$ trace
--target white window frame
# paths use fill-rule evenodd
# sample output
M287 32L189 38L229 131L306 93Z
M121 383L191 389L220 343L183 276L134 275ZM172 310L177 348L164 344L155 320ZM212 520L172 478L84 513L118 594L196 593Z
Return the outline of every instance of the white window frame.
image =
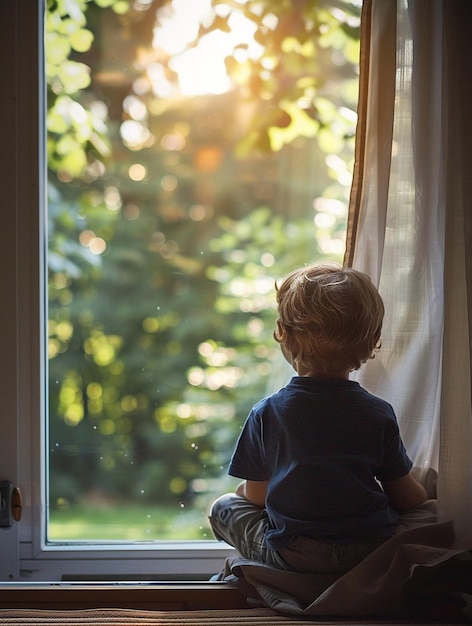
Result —
M45 544L46 500L45 495L46 467L45 453L46 377L42 362L45 340L42 331L45 314L43 301L46 231L44 226L46 177L44 116L43 27L45 0L0 0L0 57L4 59L0 105L0 118L3 124L2 145L0 230L3 240L0 246L0 287L2 295L0 310L0 338L2 349L0 440L0 481L10 481L22 491L23 511L21 522L0 529L0 581L47 581L100 579L117 580L131 579L206 580L221 568L226 556L234 554L233 549L217 541L118 543Z

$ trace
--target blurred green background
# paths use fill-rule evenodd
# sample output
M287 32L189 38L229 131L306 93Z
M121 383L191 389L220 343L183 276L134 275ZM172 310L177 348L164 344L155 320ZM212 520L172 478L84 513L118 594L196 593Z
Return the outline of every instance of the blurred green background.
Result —
M356 113L360 3L340 0L249 0L245 2L136 0L48 0L46 24L48 203L48 337L49 377L48 466L49 540L109 540L211 539L206 517L211 501L236 484L226 476L226 467L238 433L252 404L289 377L272 336L275 317L274 283L293 268L318 259L342 259L352 166Z

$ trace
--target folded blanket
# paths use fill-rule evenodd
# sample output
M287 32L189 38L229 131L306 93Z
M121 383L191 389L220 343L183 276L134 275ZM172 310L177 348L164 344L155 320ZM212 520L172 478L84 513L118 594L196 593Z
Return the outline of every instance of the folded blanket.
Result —
M228 559L221 577L228 582L236 584L254 605L265 605L282 614L333 617L339 618L346 617L428 618L472 621L472 550L454 547L454 528L452 522L421 525L414 524L384 543L349 572L337 578L330 575L297 573L278 569L260 563L237 557Z

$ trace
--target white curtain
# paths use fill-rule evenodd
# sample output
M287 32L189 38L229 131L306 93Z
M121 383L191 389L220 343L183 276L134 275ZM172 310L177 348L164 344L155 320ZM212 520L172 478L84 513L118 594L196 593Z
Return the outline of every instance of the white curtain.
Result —
M454 519L458 544L472 546L472 435L470 346L472 310L472 236L472 169L470 153L472 149L472 87L472 56L469 49L472 3L468 0L363 0L360 91L356 155L345 263L370 274L384 298L386 309L381 351L355 377L368 389L391 402L397 414L402 435L420 480L433 491L432 476L437 475L439 519Z

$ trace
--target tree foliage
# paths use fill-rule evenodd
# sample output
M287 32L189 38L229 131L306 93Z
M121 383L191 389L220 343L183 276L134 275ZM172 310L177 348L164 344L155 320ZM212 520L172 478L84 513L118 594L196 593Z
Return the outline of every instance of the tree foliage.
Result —
M343 122L338 109L344 104L340 89L332 91L333 64L338 65L334 80L343 82L343 89L358 89L351 69L358 61L360 7L348 2L326 2L318 0L281 0L271 1L249 0L243 4L214 2L215 10L212 21L200 27L198 40L217 30L230 33L233 15L241 11L246 19L254 25L254 40L260 44L260 54L254 58L249 55L247 43L236 44L232 54L226 58L227 70L247 101L258 103L257 112L252 119L239 149L242 154L248 154L255 149L273 151L300 136L317 137L323 143L323 134L331 148L333 141L346 139L352 131L352 124Z
M342 242L353 135L359 11L358 5L334 0L249 0L245 3L213 0L212 11L188 49L215 33L236 30L237 14L252 25L260 54L249 56L247 44L237 40L225 63L234 87L221 95L182 98L170 55L153 42L153 33L168 17L172 2L107 0L49 0L46 22L46 56L49 189L49 260L50 502L52 509L99 495L102 499L173 504L192 503L203 510L218 491L234 441L251 404L266 392L268 378L279 351L272 339L274 317L274 281L296 266L323 257L339 257L340 252L326 243ZM169 96L156 94L149 77L154 73L168 81Z

